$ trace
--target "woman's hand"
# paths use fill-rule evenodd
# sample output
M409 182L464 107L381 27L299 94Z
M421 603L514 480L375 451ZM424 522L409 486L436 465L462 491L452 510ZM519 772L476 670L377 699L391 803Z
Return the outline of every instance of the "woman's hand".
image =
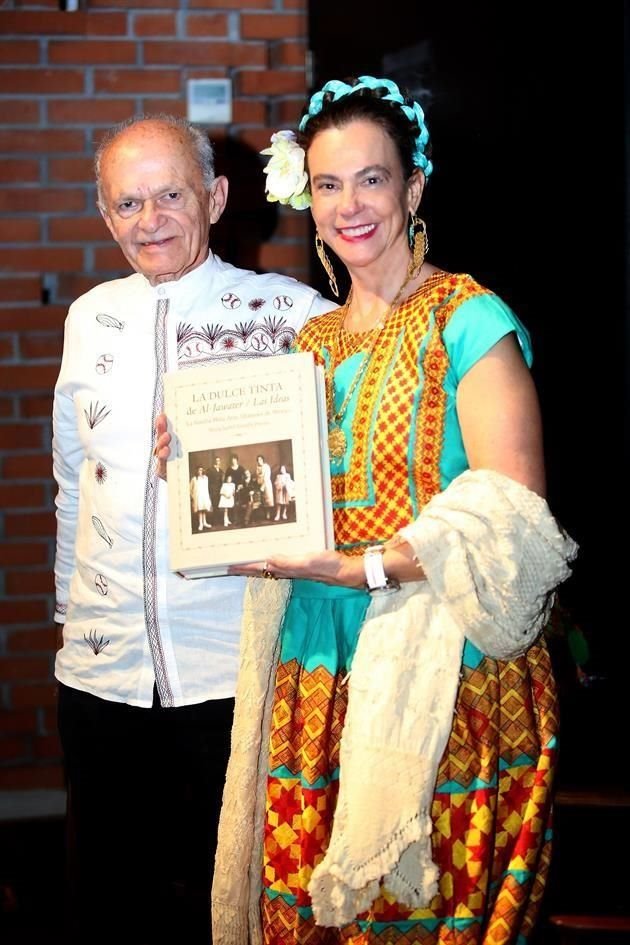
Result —
M265 561L230 567L229 574L255 577L308 579L331 585L361 588L365 587L365 577L362 556L348 556L336 551L325 551L294 557L278 556L270 557Z
M158 476L166 481L167 475L167 469L166 464L170 454L171 435L167 429L167 417L163 414L156 416L155 426L156 440L153 452L157 460L156 471Z

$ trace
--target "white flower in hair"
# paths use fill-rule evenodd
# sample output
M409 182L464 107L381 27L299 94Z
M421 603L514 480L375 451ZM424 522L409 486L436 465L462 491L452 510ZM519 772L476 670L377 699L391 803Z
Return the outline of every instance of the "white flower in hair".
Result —
M290 206L298 210L307 209L311 204L311 197L308 187L308 176L304 169L305 152L297 143L295 133L289 130L282 130L271 135L271 146L261 151L262 155L270 155L270 160L265 168L267 200Z

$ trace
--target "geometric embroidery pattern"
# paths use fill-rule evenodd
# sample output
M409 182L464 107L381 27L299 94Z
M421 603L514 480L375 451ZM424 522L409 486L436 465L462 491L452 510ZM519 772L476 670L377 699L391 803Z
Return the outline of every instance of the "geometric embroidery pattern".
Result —
M515 945L519 934L522 942L535 922L549 868L552 788L558 706L547 647L543 640L522 657L509 663L486 660L463 666L451 737L440 763L432 807L434 859L440 871L439 891L428 909L411 911L398 904L384 887L369 911L341 930L315 927L307 890L313 868L321 861L327 848L338 788L335 776L348 688L324 669L307 674L296 659L278 668L270 772L268 779L262 907L267 945L331 945L344 942L353 945Z
M535 921L549 870L552 792L559 705L544 639L519 658L506 663L485 658L469 642L465 645L451 733L438 768L431 810L433 857L439 871L438 892L426 910L406 910L384 887L367 912L342 929L315 927L307 890L313 870L326 854L338 792L339 748L347 702L346 664L331 626L330 635L317 637L324 664L345 669L333 674L309 654L309 671L295 658L280 665L277 672L268 770L262 900L263 928L267 945L512 945L525 940ZM468 276L444 275L430 280L396 310L386 324L363 378L357 409L349 409L344 432L353 445L347 467L333 476L334 521L337 544L361 552L361 542L385 539L412 520L440 486L439 467L444 429L446 354L441 335L461 300L486 291ZM311 321L300 333L300 349L312 350L321 364L335 351L341 363L366 341L339 331L339 309ZM304 640L308 641L309 621L305 617Z
M336 543L349 553L362 551L362 545L385 539L415 518L426 503L439 489L439 460L445 410L445 394L442 382L448 366L448 358L442 340L442 333L452 314L463 301L488 292L467 275L441 273L428 280L393 312L380 332L378 345L372 353L360 387L360 395L354 412L348 411L353 446L347 470L332 475L333 514ZM295 346L297 350L312 350L318 363L325 364L323 351L338 357L336 366L371 342L369 337L339 331L344 309L330 312L304 327ZM401 456L412 457L407 464L400 461ZM372 454L379 456L378 463L371 463ZM412 478L413 490L408 487Z

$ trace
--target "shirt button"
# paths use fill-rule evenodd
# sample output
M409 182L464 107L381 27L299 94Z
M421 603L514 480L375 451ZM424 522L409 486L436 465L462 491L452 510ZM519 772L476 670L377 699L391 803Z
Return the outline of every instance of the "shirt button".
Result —
M159 287L157 291L158 296L163 297L166 295L166 291L165 288L161 287Z

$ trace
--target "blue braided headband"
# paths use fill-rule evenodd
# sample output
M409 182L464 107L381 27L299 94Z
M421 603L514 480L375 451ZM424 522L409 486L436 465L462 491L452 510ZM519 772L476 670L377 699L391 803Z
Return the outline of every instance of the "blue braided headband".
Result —
M314 93L309 102L308 111L301 120L299 124L299 130L303 132L310 118L316 116L321 111L325 94L332 93L334 102L361 89L387 88L389 94L383 96L383 100L396 102L410 122L416 120L419 128L413 158L414 165L420 167L428 179L433 169L433 164L424 152L429 140L429 135L422 107L415 100L412 106L408 105L395 82L385 78L377 78L370 76L360 76L356 84L352 85L339 80L329 80L319 92Z

